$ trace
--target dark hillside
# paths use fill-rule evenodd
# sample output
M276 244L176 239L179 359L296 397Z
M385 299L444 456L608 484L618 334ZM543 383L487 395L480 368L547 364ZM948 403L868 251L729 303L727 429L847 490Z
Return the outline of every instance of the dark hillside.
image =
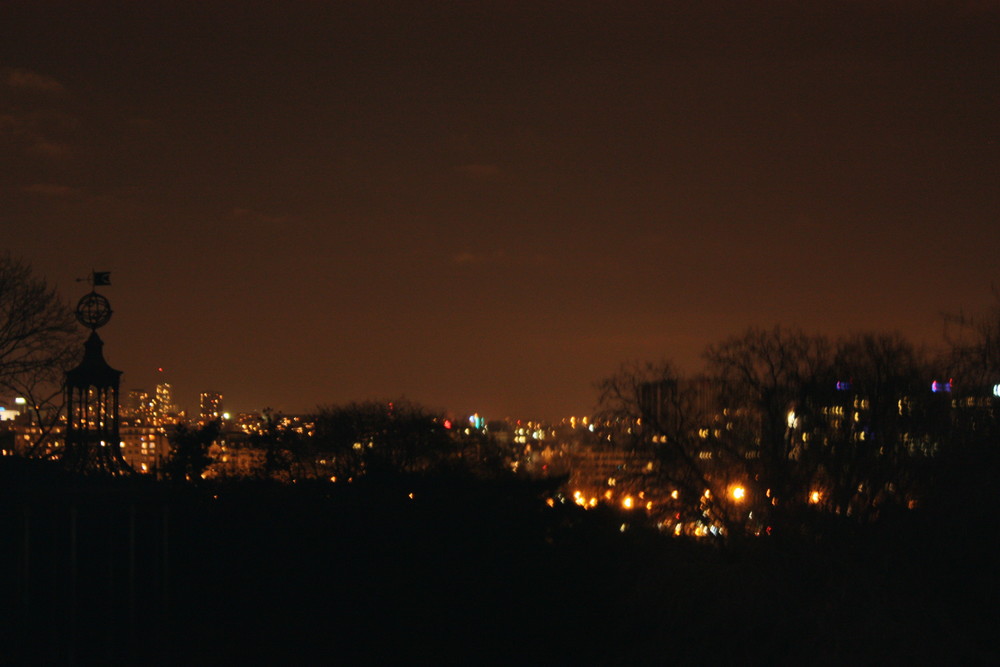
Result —
M3 664L236 664L292 662L467 664L701 664L710 663L841 664L849 662L992 663L998 658L993 601L998 591L991 527L959 521L941 528L942 517L929 510L865 529L831 527L811 537L757 539L729 546L662 537L613 512L544 504L546 488L523 480L480 481L455 473L348 485L248 483L196 488L121 480L67 478L43 465L5 459L0 520L5 601Z

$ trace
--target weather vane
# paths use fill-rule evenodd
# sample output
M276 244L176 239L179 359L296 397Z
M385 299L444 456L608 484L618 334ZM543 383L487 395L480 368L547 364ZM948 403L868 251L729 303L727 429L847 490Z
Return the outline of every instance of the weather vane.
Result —
M110 272L104 272L92 271L92 275L88 278L79 278L76 282L91 282L92 290L81 298L77 305L76 316L79 322L93 331L107 324L111 317L112 312L109 301L102 295L96 292L96 286L110 286Z

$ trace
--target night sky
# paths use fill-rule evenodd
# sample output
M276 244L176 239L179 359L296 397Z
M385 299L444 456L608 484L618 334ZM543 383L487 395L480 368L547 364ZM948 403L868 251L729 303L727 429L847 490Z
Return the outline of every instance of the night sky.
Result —
M222 391L232 411L308 411L321 404L400 396L456 414L479 412L487 417L553 418L589 413L597 400L593 383L624 361L670 359L695 372L704 346L754 325L782 324L835 335L860 330L897 330L918 343L940 342L943 312L979 312L991 303L990 285L999 283L1000 2L518 2L5 2L0 5L0 213L2 246L27 261L72 303L90 288L73 280L93 269L111 271L112 322L101 331L110 364L124 371L123 391L170 380L182 406L195 410L198 391Z

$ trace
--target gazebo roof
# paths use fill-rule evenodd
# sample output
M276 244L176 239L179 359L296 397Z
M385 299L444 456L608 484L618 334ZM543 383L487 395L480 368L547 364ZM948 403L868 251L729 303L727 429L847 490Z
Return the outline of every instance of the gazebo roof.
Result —
M66 372L66 385L78 388L95 387L99 388L118 387L122 372L111 367L106 361L103 354L103 342L94 330L84 345L85 350L83 359L77 367Z

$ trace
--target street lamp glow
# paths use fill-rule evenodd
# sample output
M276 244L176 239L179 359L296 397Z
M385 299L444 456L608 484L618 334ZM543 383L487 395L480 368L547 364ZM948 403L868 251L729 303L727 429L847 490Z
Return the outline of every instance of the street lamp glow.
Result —
M741 486L737 485L731 489L731 493L732 497L735 501L740 502L744 499L746 492L745 488Z

